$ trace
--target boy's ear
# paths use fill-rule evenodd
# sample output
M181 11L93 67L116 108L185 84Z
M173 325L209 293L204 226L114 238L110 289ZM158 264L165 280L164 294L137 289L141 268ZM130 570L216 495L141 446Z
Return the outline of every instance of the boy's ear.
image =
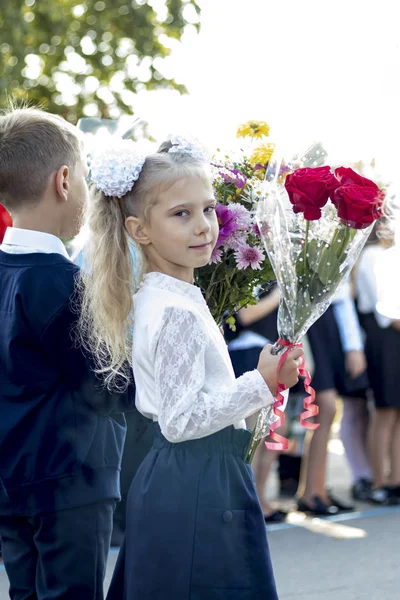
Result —
M68 196L70 183L69 175L70 177L69 169L66 165L62 165L58 170L55 177L56 190L60 198L66 201L68 200Z
M125 221L125 225L130 236L136 243L143 245L149 245L151 242L147 234L146 228L142 219L132 216L128 216Z

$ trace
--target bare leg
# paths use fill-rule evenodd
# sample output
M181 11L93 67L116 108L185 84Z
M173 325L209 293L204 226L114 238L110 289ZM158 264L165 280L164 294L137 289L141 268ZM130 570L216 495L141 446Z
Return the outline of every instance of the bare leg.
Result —
M368 452L368 445L367 441L370 416L367 401L363 399L349 399L343 398L343 414L340 432L347 460L349 464L351 471L353 483L361 479L366 479L370 480L372 476Z
M265 497L265 490L272 466L279 456L280 452L272 450L267 450L262 440L257 449L252 464L252 465L256 486L257 492L264 515L268 516L274 512L274 509ZM285 424L284 426L275 431L280 434L285 436L287 429ZM248 420L248 426L253 424Z
M390 408L377 408L373 417L370 430L369 443L371 462L374 480L374 487L379 488L388 484L386 464L389 458L391 442L395 425L397 420L398 410Z
M336 413L336 401L337 395L336 390L332 389L317 393L316 401L319 407L319 414L317 418L320 425L314 432L309 431L306 436L299 487L297 496L310 506L314 506L313 497L317 495L325 502L330 503L326 493L325 484L327 457L327 450L331 427Z
M265 490L268 478L270 474L272 466L279 456L279 452L266 449L264 443L261 442L257 450L253 460L253 469L257 492L264 515L269 516L275 510L267 500L265 494Z
M392 429L391 448L390 457L390 479L389 483L393 486L400 486L400 410L396 410L396 419L394 425Z

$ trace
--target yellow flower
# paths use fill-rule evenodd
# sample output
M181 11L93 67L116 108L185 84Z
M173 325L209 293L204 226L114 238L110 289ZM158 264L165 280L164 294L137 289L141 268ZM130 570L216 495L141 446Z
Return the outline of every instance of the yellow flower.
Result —
M257 164L264 166L268 163L275 149L275 144L269 143L256 147L249 159L250 164L254 167Z
M245 137L249 136L253 138L260 138L264 136L268 137L270 130L269 125L264 121L249 121L243 124L238 127L237 132L237 137Z

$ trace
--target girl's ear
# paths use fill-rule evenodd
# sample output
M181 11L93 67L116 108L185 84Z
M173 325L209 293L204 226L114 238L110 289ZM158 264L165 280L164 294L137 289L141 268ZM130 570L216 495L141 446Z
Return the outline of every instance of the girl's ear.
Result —
M151 241L148 236L146 228L143 220L137 217L130 216L125 219L125 225L130 236L136 243L143 245L150 245Z
M67 201L68 199L69 187L70 183L69 178L69 169L66 165L62 165L57 171L55 177L55 182L56 190L58 195L62 200Z

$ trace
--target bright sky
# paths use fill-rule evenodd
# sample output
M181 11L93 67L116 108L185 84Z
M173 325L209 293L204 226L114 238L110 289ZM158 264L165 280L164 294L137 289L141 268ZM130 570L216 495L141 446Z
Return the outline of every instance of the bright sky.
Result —
M297 151L320 139L331 153L331 162L344 162L377 157L379 171L393 180L400 179L399 159L400 121L400 57L399 34L400 2L393 0L202 0L201 34L186 33L182 46L173 51L168 67L176 79L186 85L191 94L181 98L172 92L144 93L137 98L134 108L137 115L149 120L151 132L159 139L171 132L193 132L213 149L217 146L229 146L234 141L237 124L250 119L265 119L272 127L271 136L285 147Z

